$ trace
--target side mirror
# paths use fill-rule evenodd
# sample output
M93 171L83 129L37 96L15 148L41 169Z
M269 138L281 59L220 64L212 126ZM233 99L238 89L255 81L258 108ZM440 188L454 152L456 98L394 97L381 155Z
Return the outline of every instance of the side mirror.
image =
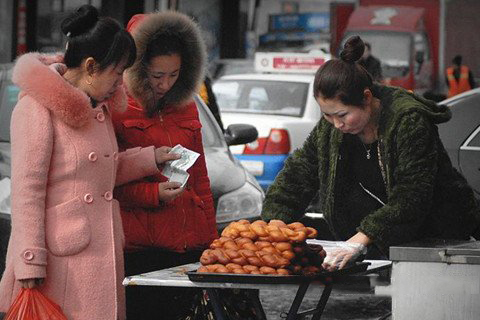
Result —
M256 140L258 136L258 131L254 126L247 124L232 124L227 127L224 134L227 145L235 145L246 144L252 142Z

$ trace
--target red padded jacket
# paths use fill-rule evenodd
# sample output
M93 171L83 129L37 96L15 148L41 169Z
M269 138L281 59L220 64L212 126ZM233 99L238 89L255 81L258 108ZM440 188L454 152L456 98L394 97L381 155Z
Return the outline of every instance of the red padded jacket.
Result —
M172 201L167 203L160 203L158 195L158 183L168 180L160 173L115 189L115 197L120 201L123 225L126 239L127 250L142 247L157 247L178 252L182 252L192 249L202 249L208 246L211 241L217 237L215 213L203 148L201 130L197 107L193 101L184 106L167 108L159 115L153 118L147 118L141 106L133 98L129 97L127 112L113 114L113 120L120 149L127 149L136 146L173 146L179 144L200 154L194 165L188 171L190 176L183 193Z

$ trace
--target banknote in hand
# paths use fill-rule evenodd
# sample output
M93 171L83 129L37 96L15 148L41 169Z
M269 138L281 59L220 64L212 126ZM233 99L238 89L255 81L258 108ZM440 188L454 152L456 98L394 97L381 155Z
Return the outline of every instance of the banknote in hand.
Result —
M163 169L162 174L169 179L168 182L179 182L184 187L189 178L189 174L187 171L195 162L200 155L199 153L195 152L184 147L179 144L172 148L172 150L168 153L175 153L181 155L181 158L176 160L166 162L166 163Z

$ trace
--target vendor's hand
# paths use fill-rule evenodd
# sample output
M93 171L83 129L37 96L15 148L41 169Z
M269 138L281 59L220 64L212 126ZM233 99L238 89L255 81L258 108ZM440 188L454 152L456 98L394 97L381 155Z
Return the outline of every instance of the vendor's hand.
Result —
M180 195L184 190L179 182L162 182L160 183L159 184L159 200L163 202L167 202L171 201Z
M29 288L29 289L37 287L42 285L44 281L44 278L33 278L31 279L25 279L19 280L21 283L22 288Z
M362 254L366 254L366 248L363 244L351 242L345 242L338 248L328 252L322 265L323 268L328 271L332 271L344 268L349 261L353 262Z
M180 159L182 155L174 153L169 153L171 149L173 148L165 146L161 146L163 147L156 148L155 151L155 160L157 164L157 165L161 165L168 161Z

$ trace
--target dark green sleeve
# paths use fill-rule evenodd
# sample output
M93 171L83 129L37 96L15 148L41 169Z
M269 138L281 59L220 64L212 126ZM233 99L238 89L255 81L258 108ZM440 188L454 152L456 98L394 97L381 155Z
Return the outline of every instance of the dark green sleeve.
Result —
M407 242L414 240L421 231L421 227L425 220L432 203L433 193L438 165L438 149L437 145L438 139L437 132L433 124L424 116L418 113L411 113L404 116L398 125L393 148L396 158L394 162L392 187L387 204L378 210L364 218L358 230L364 233L372 239L376 245L386 252L391 245Z
M279 219L289 223L293 221L298 221L318 190L319 185L317 148L318 134L318 124L312 131L304 143L302 147L296 150L289 156L285 162L284 168L278 174L274 182L269 188L266 195L261 216L263 220Z

